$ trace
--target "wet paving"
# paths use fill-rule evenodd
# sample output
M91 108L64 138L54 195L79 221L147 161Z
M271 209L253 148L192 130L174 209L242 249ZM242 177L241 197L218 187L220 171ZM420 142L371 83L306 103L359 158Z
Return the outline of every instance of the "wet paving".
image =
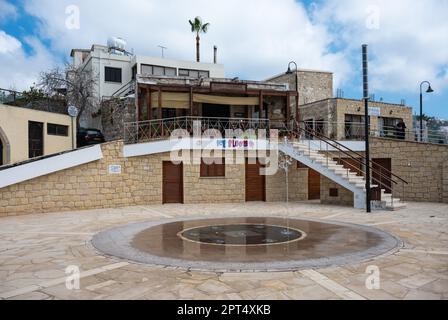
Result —
M352 208L306 203L249 203L245 204L187 205L159 205L33 215L2 218L0 225L0 299L201 299L260 300L287 299L448 299L448 237L446 231L448 227L448 204L409 203L407 209L394 212L380 211L370 215ZM132 248L132 240L139 233L159 224L190 220L223 217L243 216L289 217L304 220L317 220L334 224L331 220L337 220L338 224L374 226L400 238L405 242L395 253L364 260L346 257L343 262L320 267L312 267L316 261L308 269L302 265L299 271L272 272L266 263L267 272L211 272L192 270L188 266L198 266L200 262L186 261L180 268L168 268L160 262L177 262L152 259L153 264L132 262L150 255ZM80 290L68 290L66 286L66 266L78 265L81 271ZM370 279L372 266L378 267L381 276L380 289L372 290L366 287L366 280ZM106 254L90 244L94 235L96 244L100 244L113 255ZM101 244L96 234L106 230ZM210 269L210 262L199 265L204 270ZM227 262L216 262L215 267L227 265ZM128 255L128 260L123 252L133 252L137 255ZM295 261L285 261L286 266L291 266ZM117 232L106 231L118 227ZM113 253L111 248L122 248ZM122 227L131 224L129 228Z
M204 270L281 270L335 264L343 264L373 257L395 250L400 244L400 240L380 230L369 227L343 223L333 223L314 220L290 219L275 217L233 217L231 218L201 219L143 223L125 226L106 231L95 236L93 240L94 246L105 253L127 259L145 263Z

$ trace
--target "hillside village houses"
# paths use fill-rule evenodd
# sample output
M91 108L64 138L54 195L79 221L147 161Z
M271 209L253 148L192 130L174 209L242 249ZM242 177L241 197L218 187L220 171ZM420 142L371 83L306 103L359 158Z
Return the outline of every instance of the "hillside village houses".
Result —
M396 210L405 206L405 201L448 202L448 146L415 141L411 108L404 105L372 101L370 110L371 162L366 162L363 129L364 118L363 101L334 97L332 72L299 69L274 76L264 81L251 81L225 77L224 66L217 63L217 51L213 63L193 62L141 56L128 53L121 39L111 39L107 46L94 45L89 49L72 49L71 56L76 66L94 71L99 79L95 90L99 103L98 111L83 116L82 126L102 129L107 143L13 166L0 167L0 215L87 209L133 205L175 203L215 203L257 201L318 201L322 203L364 207L366 194L364 176L367 166L373 170L372 187L374 207ZM262 175L259 170L267 165L262 158L252 162L248 148L253 137L234 137L216 146L229 153L223 158L198 163L171 163L170 156L173 146L170 136L178 128L192 134L196 128L201 131L212 129L222 133L227 129L255 132L272 129L279 129L278 152L293 159L287 178L283 169L272 175ZM12 159L8 152L14 147L16 136L1 129L3 159ZM243 163L236 163L227 155L242 151L246 158ZM397 131L397 123L405 123L405 132ZM5 106L0 105L0 117L4 117ZM285 179L289 181L288 198L286 194ZM17 174L25 169L33 174ZM45 144L55 143L48 139Z

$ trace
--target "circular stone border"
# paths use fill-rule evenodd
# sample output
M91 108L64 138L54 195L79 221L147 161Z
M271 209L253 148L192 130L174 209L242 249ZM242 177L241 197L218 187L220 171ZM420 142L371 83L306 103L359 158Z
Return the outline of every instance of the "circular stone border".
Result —
M195 217L191 217L180 219L167 219L134 223L102 231L93 236L91 243L95 249L105 256L116 257L129 261L149 265L184 269L193 271L210 272L278 272L295 271L305 269L320 268L355 264L393 254L403 247L403 241L397 237L377 228L350 223L295 217L291 219L357 228L377 235L383 240L381 244L361 251L334 256L314 259L266 262L227 262L195 261L157 256L138 250L131 245L134 237L139 233L151 227L175 222L227 218L253 218L256 216L241 216ZM273 216L272 218L282 218Z
M184 241L186 241L199 244L203 244L213 246L241 247L250 247L267 246L271 246L291 243L301 241L307 237L307 233L301 230L294 228L282 226L274 225L269 225L265 225L271 227L284 228L288 228L295 231L300 234L300 237L290 240L281 242L271 243L249 244L237 244L215 243L203 242L190 239L184 236L184 233L188 231L195 230L206 227L217 226L226 226L224 225L210 225L197 227L193 227L185 229L177 233L177 236ZM251 223L242 223L238 225L254 225ZM200 219L203 220L208 220L206 219Z

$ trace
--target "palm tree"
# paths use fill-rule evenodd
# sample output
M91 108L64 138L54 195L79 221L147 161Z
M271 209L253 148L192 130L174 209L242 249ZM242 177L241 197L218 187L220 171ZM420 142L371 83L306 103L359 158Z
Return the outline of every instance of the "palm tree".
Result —
M201 18L199 17L195 17L194 21L190 20L189 21L189 22L191 26L191 31L196 34L196 56L197 62L200 62L200 33L207 33L210 24L208 23L203 24Z

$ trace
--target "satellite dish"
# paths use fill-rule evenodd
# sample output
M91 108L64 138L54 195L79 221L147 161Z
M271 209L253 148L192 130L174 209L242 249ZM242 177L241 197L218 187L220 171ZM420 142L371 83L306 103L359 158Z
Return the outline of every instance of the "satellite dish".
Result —
M78 109L74 106L69 106L68 109L68 114L72 117L77 117L78 113Z

